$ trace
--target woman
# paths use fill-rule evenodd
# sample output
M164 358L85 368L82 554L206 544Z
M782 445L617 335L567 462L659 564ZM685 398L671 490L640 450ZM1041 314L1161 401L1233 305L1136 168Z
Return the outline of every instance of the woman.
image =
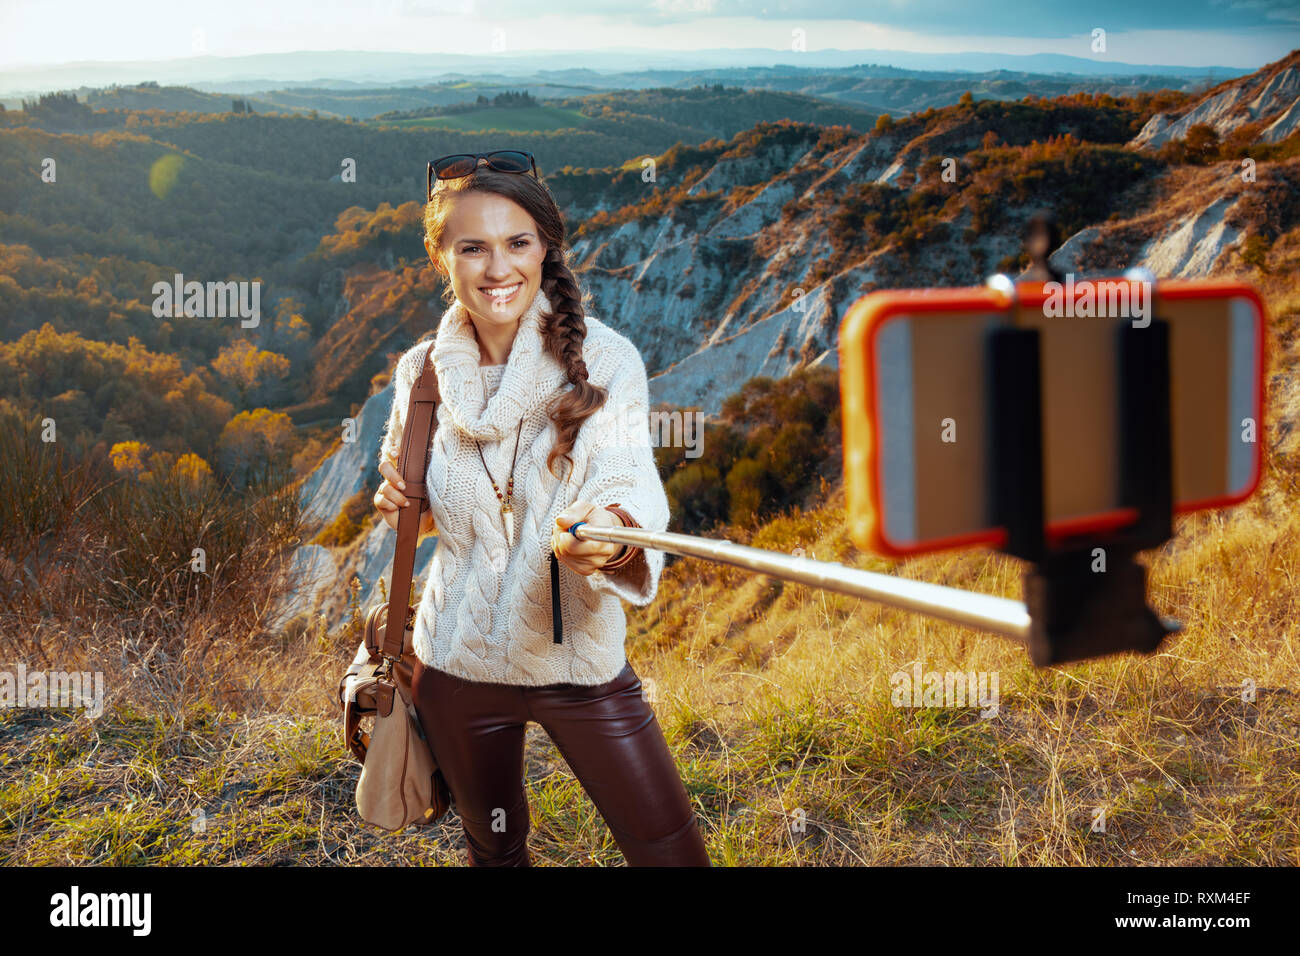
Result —
M420 533L440 533L415 625L413 691L419 718L463 821L471 865L530 865L523 757L525 726L530 719L545 728L609 826L629 865L710 865L691 806L659 726L624 652L626 621L620 598L643 607L655 598L663 553L577 538L566 529L575 523L667 529L668 505L649 444L647 371L632 342L584 311L575 277L567 267L563 216L526 152L500 151L475 156L445 157L430 165L424 242L433 265L448 281L451 298L429 355L442 397L425 479L430 501ZM398 509L409 506L396 466L410 387L429 346L424 341L406 352L396 367L394 399L378 467L384 479L373 501L387 523L396 529ZM552 639L551 554L560 561L561 640Z

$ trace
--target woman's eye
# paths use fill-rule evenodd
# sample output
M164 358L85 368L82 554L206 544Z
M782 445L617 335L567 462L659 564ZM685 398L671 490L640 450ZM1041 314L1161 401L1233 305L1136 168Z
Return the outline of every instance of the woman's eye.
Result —
M463 252L468 253L482 249L482 246L472 245L473 246L464 247ZM516 240L512 243L512 247L518 245L526 246L529 244L528 240Z

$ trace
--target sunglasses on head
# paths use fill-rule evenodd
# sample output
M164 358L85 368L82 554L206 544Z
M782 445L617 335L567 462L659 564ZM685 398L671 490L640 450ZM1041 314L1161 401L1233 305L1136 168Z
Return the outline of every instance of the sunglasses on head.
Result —
M485 153L469 154L452 154L436 159L428 164L428 198L431 199L434 179L445 180L463 177L471 174L477 169L479 160L485 160L490 168L502 172L523 174L531 171L534 177L538 179L534 157L530 152L517 150L497 150Z

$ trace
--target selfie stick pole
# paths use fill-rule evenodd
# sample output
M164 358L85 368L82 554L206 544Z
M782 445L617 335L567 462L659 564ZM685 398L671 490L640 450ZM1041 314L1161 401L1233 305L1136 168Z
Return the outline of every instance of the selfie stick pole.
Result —
M709 560L848 595L869 599L970 627L991 631L1027 643L1031 621L1024 602L853 568L837 563L819 561L742 545L729 541L642 529L593 526L583 522L573 533L580 540L596 540L647 548Z

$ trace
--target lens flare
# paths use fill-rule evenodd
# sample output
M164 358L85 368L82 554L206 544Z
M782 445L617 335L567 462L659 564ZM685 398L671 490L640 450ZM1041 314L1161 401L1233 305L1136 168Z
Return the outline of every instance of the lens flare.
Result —
M149 180L150 188L154 194L160 198L165 198L175 185L185 161L183 156L172 154L167 154L155 161L150 169Z

